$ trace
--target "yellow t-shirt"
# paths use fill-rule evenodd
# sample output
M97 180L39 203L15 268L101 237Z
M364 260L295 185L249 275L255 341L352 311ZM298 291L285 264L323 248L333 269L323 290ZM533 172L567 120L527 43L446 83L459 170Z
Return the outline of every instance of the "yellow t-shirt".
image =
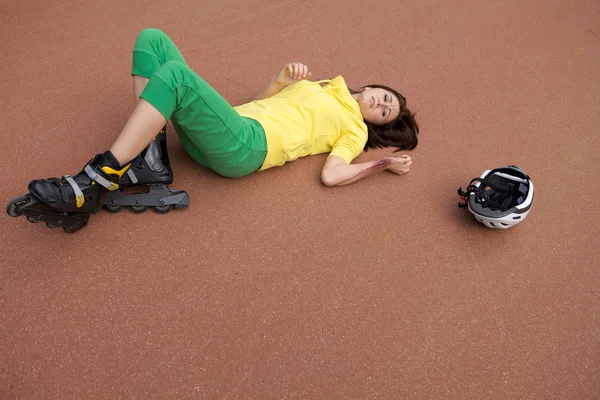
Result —
M368 131L363 119L358 103L352 98L343 78L339 76L332 80L316 82L303 80L285 88L272 97L251 102L240 106L234 107L240 115L259 121L265 132L268 150L266 157L260 170L282 165L288 162L304 156L329 152L340 157L349 163L362 152L368 138ZM326 82L325 86L320 85Z

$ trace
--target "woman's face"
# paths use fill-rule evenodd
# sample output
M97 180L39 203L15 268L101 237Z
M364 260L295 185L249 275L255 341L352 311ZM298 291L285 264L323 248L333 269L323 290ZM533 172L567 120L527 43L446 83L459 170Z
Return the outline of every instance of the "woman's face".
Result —
M358 103L362 114L365 121L378 125L383 125L398 118L399 114L400 106L398 98L392 93L386 89L365 87L365 89L361 92L354 94L353 97Z

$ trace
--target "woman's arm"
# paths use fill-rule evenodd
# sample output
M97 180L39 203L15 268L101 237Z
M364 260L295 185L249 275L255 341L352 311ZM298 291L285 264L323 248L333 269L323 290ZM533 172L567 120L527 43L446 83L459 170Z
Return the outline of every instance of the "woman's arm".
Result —
M260 100L271 97L287 86L279 83L273 78L269 83L255 94L250 100L251 101Z
M250 101L265 99L274 95L286 87L303 79L310 77L311 75L306 65L299 63L291 63L284 66L270 82L253 96Z
M409 171L410 166L412 162L409 156L389 156L380 160L354 164L349 164L339 156L330 156L327 159L321 173L321 180L324 185L328 187L345 185L353 183L366 177L378 171L387 170L396 174L401 175Z

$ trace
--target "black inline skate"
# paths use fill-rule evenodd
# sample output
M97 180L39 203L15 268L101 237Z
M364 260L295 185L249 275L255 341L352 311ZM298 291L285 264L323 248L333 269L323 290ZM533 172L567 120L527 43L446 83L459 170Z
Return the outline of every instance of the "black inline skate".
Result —
M49 228L62 227L66 233L74 233L87 224L90 214L96 212L105 204L107 211L118 212L126 205L134 212L143 212L149 207L160 213L165 213L174 208L188 207L189 199L184 191L168 189L167 184L172 183L173 177L166 150L166 132L164 127L157 137L136 159L126 166L121 167L110 151L95 156L80 173L73 177L66 175L62 179L54 178L30 181L29 194L11 199L6 208L7 214L12 217L25 216L29 222L35 223L44 221ZM137 187L141 188L145 185L148 189L147 193L136 192L130 195L125 192Z
M87 163L81 172L73 177L66 175L61 178L51 178L31 181L28 186L29 194L11 199L6 208L7 214L12 217L25 216L31 223L44 222L49 228L62 227L66 233L74 233L87 224L90 214L99 211L109 191L117 189L119 180L130 165L121 167L110 151L97 155Z
M107 211L115 213L121 211L126 205L131 212L142 213L149 208L158 213L166 213L175 208L186 208L190 202L186 191L169 189L167 185L171 184L173 180L173 175L168 156L166 142L166 126L132 163L126 174L122 176L119 182L119 189L109 192L103 207Z

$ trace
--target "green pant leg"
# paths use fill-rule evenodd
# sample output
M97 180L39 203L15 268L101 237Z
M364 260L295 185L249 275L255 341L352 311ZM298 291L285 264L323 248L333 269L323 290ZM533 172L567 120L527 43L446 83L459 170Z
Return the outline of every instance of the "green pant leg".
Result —
M186 61L177 47L167 34L158 29L150 28L146 28L141 31L136 40L134 45L132 61L132 75L138 75L149 79L156 71L160 66L170 61L177 61L187 66ZM185 146L189 147L190 139L185 136L175 122L174 125L180 139ZM208 167L208 163L205 156L204 157L198 150L193 158L202 165Z
M151 77L141 97L150 103L167 119L172 120L187 152L198 162L209 167L222 175L232 177L243 176L260 168L266 154L266 139L262 127L255 121L241 117L225 99L185 64L175 61L170 61L160 66Z
M133 51L132 74L144 77L149 79L156 70L163 64L170 61L177 61L185 65L188 65L177 47L169 37L159 29L147 28L141 31L136 40Z
M207 158L194 143L184 132L185 128L178 125L176 121L172 121L173 125L178 136L184 148L190 157L195 161L204 167L211 168L209 162Z

